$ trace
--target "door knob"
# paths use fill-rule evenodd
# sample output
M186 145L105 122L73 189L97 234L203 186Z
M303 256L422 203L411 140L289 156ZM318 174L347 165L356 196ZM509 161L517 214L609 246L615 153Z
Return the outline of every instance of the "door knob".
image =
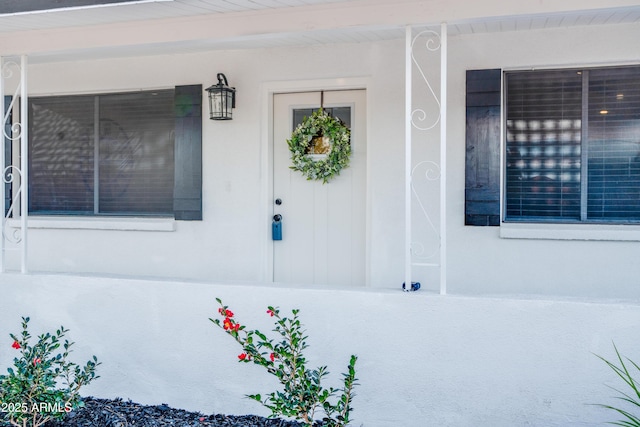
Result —
M282 200L279 198L278 197L275 201L276 206L277 205L281 205L282 204Z

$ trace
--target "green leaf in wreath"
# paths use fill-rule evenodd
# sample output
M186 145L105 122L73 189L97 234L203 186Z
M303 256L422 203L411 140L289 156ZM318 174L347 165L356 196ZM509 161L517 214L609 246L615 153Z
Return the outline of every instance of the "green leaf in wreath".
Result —
M350 129L338 119L332 117L323 110L314 111L311 116L304 118L302 123L298 125L287 142L291 155L292 164L291 169L299 171L309 180L322 180L325 184L339 174L341 170L349 166L351 153L350 138ZM314 158L307 152L313 138L319 135L328 136L330 147L324 159Z

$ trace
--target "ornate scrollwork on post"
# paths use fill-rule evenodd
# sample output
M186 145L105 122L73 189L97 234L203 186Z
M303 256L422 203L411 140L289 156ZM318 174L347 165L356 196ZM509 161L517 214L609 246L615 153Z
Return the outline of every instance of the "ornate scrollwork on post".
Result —
M433 121L427 121L428 115L425 109L419 108L413 110L411 116L411 122L414 128L423 131L433 129L440 122L440 102L421 65L416 56L416 52L417 46L422 46L427 53L433 52L437 52L441 46L440 35L432 30L424 30L417 34L413 39L411 46L411 58L413 63L418 71L428 90L429 95L437 105L438 114Z
M0 94L3 101L8 100L8 104L1 102L4 107L2 125L2 151L5 152L6 144L12 144L18 142L22 143L24 126L21 116L17 120L14 115L20 99L23 82L21 62L11 58L2 58L0 77L2 81L2 90ZM7 158L2 166L2 181L4 198L3 202L4 216L2 224L2 234L5 242L12 244L20 244L23 240L24 232L21 227L10 226L8 220L19 215L24 207L20 206L24 180L22 171L18 165L6 164ZM14 88L12 95L4 92L9 85ZM9 200L8 206L5 200Z
M10 227L8 225L7 219L13 217L15 208L20 202L22 188L18 185L17 189L11 198L11 202L5 216L5 220L3 222L2 234L6 240L11 243L17 244L22 241L22 231L20 228ZM22 173L20 169L11 165L4 168L2 179L3 184L12 184L12 189L14 184L21 182Z
M14 93L11 97L9 105L5 105L5 111L2 112L3 116L2 125L2 134L5 139L12 141L18 140L22 135L22 123L18 122L11 122L12 112L16 103L19 98L19 94L21 82L19 81ZM9 80L13 78L14 74L14 69L20 70L20 65L16 62L12 60L7 61L2 63L1 79L5 80ZM7 132L7 126L11 130ZM6 93L2 93L3 98Z
M441 169L439 164L430 160L424 160L418 162L411 170L411 189L414 201L415 212L419 215L415 220L414 231L411 246L412 263L416 265L429 266L437 266L441 243L441 238L439 230L433 222L429 207L434 206L433 200L437 198L439 182L441 178ZM441 120L441 103L418 58L430 58L441 49L441 36L433 30L426 30L419 32L411 41L411 60L417 70L421 80L426 87L426 101L422 108L414 108L411 113L411 123L414 128L420 131L429 131L437 127Z
M433 222L428 210L424 195L434 193L438 186L438 182L441 177L439 165L432 161L421 161L412 169L412 176L411 189L414 197L417 202L416 206L418 207L424 221L419 230L424 242L418 241L412 242L412 255L416 263L427 263L437 259L440 247L440 235L439 230Z

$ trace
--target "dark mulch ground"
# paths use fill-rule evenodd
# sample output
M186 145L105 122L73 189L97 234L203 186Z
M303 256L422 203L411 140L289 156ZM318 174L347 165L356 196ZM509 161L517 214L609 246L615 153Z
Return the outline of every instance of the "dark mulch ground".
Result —
M83 399L86 407L72 411L63 421L49 421L45 427L200 427L302 427L300 423L293 421L287 421L250 415L246 416L208 415L172 408L164 404L158 405L142 405L129 401L100 399L88 397Z

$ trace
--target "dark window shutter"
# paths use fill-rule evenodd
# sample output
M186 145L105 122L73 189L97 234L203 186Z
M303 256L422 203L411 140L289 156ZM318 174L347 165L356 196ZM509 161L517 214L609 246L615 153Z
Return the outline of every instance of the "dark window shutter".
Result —
M12 143L9 137L12 135L11 122L12 124L12 118L10 113L7 120L4 124L4 131L3 135L4 145L4 153L5 159L3 167L5 171L7 166L11 165L12 159ZM9 210L11 203L11 183L5 183L5 193L4 197L5 207L5 217ZM10 106L12 98L11 96L5 96L4 101L5 109L3 117L5 116Z
M175 172L174 195L174 214L176 220L202 220L202 96L203 90L202 85L175 86Z
M465 224L479 226L499 226L500 218L500 113L501 91L501 69L490 69L488 70L468 70L466 74L466 152L465 175Z

